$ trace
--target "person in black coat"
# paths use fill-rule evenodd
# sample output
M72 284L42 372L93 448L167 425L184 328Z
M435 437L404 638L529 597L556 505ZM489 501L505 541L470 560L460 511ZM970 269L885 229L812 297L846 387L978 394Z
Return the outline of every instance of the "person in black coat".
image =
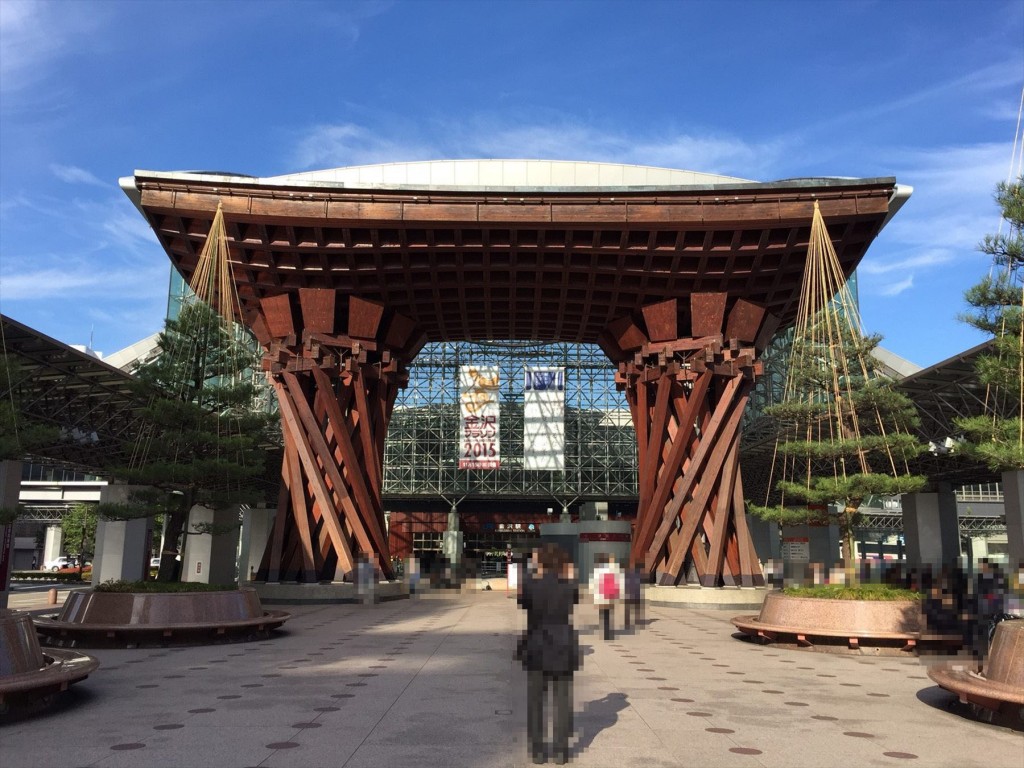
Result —
M552 754L556 763L566 764L569 754L569 739L572 726L572 681L581 659L578 636L571 622L571 614L579 599L579 591L568 555L560 546L548 543L536 552L537 567L534 576L523 580L518 593L518 602L527 612L527 628L520 641L518 656L527 672L527 728L528 744L534 764L546 761L544 736L546 729L545 702L549 688L552 694L553 739Z

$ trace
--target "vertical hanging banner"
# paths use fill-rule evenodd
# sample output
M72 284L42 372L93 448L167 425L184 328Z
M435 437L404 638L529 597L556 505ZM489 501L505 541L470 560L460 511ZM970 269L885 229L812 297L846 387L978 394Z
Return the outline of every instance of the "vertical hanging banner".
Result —
M459 469L497 469L500 465L499 421L499 397L500 375L498 366L475 366L463 365L459 370L461 427Z
M565 369L560 367L527 367L524 371L525 376L524 391L524 468L530 470L564 471L565 438L564 423Z

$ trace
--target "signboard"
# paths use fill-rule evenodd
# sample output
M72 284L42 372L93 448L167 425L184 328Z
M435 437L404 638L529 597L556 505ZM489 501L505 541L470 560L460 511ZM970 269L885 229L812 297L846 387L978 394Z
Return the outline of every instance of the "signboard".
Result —
M498 469L500 464L499 417L499 397L500 375L498 366L481 366L463 365L459 370L460 412L461 419L459 469Z
M809 539L805 537L789 537L782 540L781 554L784 561L793 562L810 562Z
M564 423L565 369L560 367L526 367L524 373L524 469L531 470L564 471L565 436Z
M11 562L13 558L12 548L14 523L6 525L0 525L0 591L7 591L9 587L9 578L11 570ZM6 607L6 603L0 605L0 606L1 607Z
M519 582L519 564L513 562L508 564L507 573L507 590L517 590Z

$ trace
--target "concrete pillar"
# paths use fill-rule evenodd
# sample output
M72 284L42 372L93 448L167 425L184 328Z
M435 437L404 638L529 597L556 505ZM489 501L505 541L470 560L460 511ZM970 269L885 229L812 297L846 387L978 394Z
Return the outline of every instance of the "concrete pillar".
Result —
M96 541L91 582L93 586L109 580L135 581L144 579L148 572L153 524L153 517L141 517L127 520L106 520L101 518L97 523ZM139 486L109 485L102 488L100 494L101 503L117 504L127 502L133 492L139 490Z
M1008 542L1008 569L1011 573L1024 567L1024 470L1017 470L1002 472L1002 484L1004 496L1004 511L1006 523Z
M578 550L579 572L581 581L589 580L594 564L595 557L598 553L611 554L624 569L628 567L630 553L631 533L630 521L608 521L595 520L575 523L578 534Z
M13 533L14 527L13 522L6 525L0 524L0 609L7 608L10 589L10 578L13 567ZM21 461L13 460L0 461L0 507L8 509L14 509L18 508L21 480Z
M456 506L453 504L447 518L447 527L443 534L442 543L442 552L450 564L454 565L460 562L462 558L463 548L463 534L459 528L458 516Z
M540 535L542 542L559 544L572 557L579 581L582 581L588 577L592 563L588 564L581 560L579 548L579 523L568 523L558 522L556 523L544 523L539 526Z
M182 556L182 581L215 584L230 584L236 581L237 554L239 537L238 524L239 506L235 506L214 510L196 504L190 511L187 525L184 552ZM196 526L216 525L217 533L196 533Z
M748 528L760 561L764 565L770 560L781 560L781 542L779 525L774 522L769 522L748 514L746 518Z
M244 508L241 529L241 536L237 570L239 581L249 581L259 567L272 532L276 509L265 506Z
M96 543L96 551L93 560L92 583L94 587L103 582L111 580L137 581L143 579L147 573L149 556L148 546L152 533L153 518L138 518L129 520L110 520L100 519L97 524Z
M41 568L44 562L55 559L61 555L63 550L63 529L59 524L47 525L45 533L44 544L43 559L39 564Z
M904 494L901 499L903 514L903 522L908 568L930 567L936 570L944 565L958 565L960 555L959 526L955 495L949 483L940 483L936 493L922 493Z

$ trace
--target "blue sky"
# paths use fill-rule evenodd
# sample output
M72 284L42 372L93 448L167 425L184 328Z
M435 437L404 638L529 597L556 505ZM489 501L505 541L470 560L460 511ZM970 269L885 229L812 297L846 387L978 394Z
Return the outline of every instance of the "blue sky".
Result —
M859 274L865 329L885 335L884 346L921 365L932 364L984 340L959 320L963 290L986 273L990 264L975 245L1000 226L992 189L1008 177L1024 77L1024 0L857 2L270 2L117 2L0 0L0 312L67 343L86 344L108 354L162 327L169 263L144 221L116 184L135 170L222 170L262 176L364 163L471 157L569 159L676 167L766 181L797 176L892 176L916 189L912 198L872 246Z

